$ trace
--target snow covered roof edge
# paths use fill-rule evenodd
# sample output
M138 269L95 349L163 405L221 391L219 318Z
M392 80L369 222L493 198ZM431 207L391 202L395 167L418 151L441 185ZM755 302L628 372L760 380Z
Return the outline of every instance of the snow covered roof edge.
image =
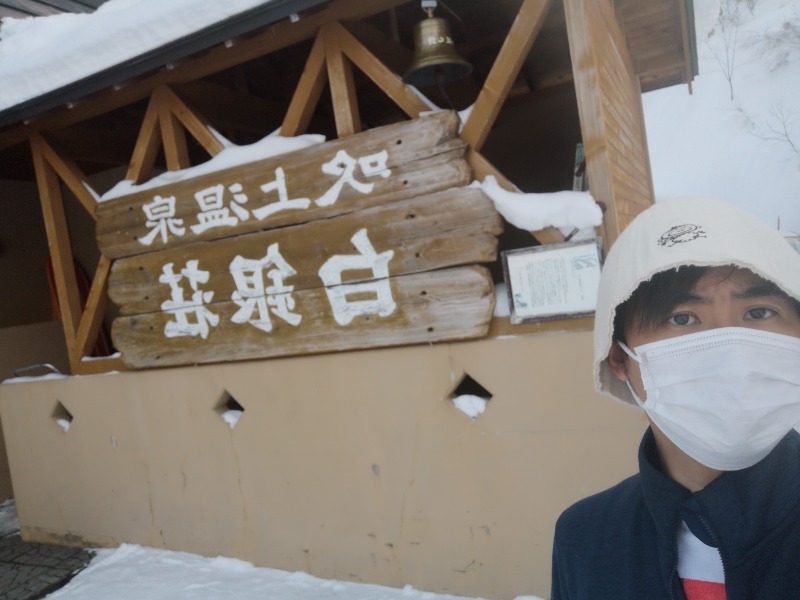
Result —
M155 70L165 65L222 43L238 36L272 24L304 10L327 3L331 0L272 0L218 22L210 26L178 39L109 68L1 111L0 116L0 127L13 125L34 117L54 108L79 100L93 93Z

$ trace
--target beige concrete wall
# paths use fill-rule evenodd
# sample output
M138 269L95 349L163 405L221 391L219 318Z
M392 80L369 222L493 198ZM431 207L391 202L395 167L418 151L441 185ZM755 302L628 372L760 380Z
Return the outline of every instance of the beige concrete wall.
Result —
M243 363L94 376L0 386L0 407L23 534L29 539L103 545L126 542L244 559L264 566L309 572L315 575L489 598L549 594L551 540L555 518L565 506L634 472L636 447L645 426L640 413L591 392L591 334L578 332ZM447 399L465 372L494 394L485 413L473 422ZM233 431L214 410L227 389L246 409ZM74 416L70 430L62 431L52 416L59 401Z
M44 363L49 363L63 372L68 372L69 365L67 357L61 322L43 322L28 325L0 328L0 381L11 378L16 370L29 366ZM0 501L13 497L13 492L3 433L0 427ZM40 369L29 373L33 375L41 375L44 371Z

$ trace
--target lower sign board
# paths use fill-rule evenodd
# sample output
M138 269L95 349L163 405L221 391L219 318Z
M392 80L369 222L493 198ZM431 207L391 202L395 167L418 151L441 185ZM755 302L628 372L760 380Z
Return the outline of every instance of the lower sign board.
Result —
M289 296L264 297L264 310L260 312L257 299L250 308L243 302L229 301L119 318L113 322L112 336L127 365L137 368L251 359L480 337L487 334L494 307L494 287L488 270L478 266L467 266L356 283L302 290Z

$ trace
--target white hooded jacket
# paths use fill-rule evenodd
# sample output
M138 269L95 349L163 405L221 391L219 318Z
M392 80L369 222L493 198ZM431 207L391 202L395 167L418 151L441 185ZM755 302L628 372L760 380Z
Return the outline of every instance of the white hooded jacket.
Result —
M649 280L657 273L685 265L708 266L732 265L745 268L774 283L788 295L800 301L800 256L783 237L756 217L728 203L705 197L689 197L660 202L638 215L622 233L609 251L600 280L594 328L594 378L596 390L630 404L635 404L628 387L613 374L607 360L612 344L614 319L617 307L631 296L641 283Z

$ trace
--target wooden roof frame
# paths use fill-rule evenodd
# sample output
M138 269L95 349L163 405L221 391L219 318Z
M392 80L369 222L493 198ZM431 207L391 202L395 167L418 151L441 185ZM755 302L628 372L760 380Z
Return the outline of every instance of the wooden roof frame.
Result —
M296 23L279 22L248 38L209 50L200 59L188 60L121 86L93 94L73 106L54 109L31 121L0 131L0 149L26 140L30 143L56 276L58 298L73 373L101 372L122 367L118 358L84 361L100 326L105 306L105 284L112 261L101 257L86 307L81 307L76 290L68 232L64 218L60 183L64 183L92 216L98 199L84 174L48 140L48 130L61 128L149 97L149 103L128 168L127 178L139 183L150 177L157 152L163 149L169 171L190 166L185 134L189 133L212 157L223 148L203 117L181 99L178 86L307 39L315 40L281 127L282 135L304 133L327 80L330 89L338 137L346 137L362 130L353 80L353 67L358 68L412 119L429 107L341 23L348 20L364 18L402 4L406 0L335 0ZM606 240L613 240L635 215L654 201L640 97L641 91L612 0L563 0L588 171L594 197L606 205ZM460 136L469 146L467 158L478 180L493 174L507 190L515 187L481 153L481 149L555 0L523 0ZM532 233L542 243L562 241L564 237L555 228Z

